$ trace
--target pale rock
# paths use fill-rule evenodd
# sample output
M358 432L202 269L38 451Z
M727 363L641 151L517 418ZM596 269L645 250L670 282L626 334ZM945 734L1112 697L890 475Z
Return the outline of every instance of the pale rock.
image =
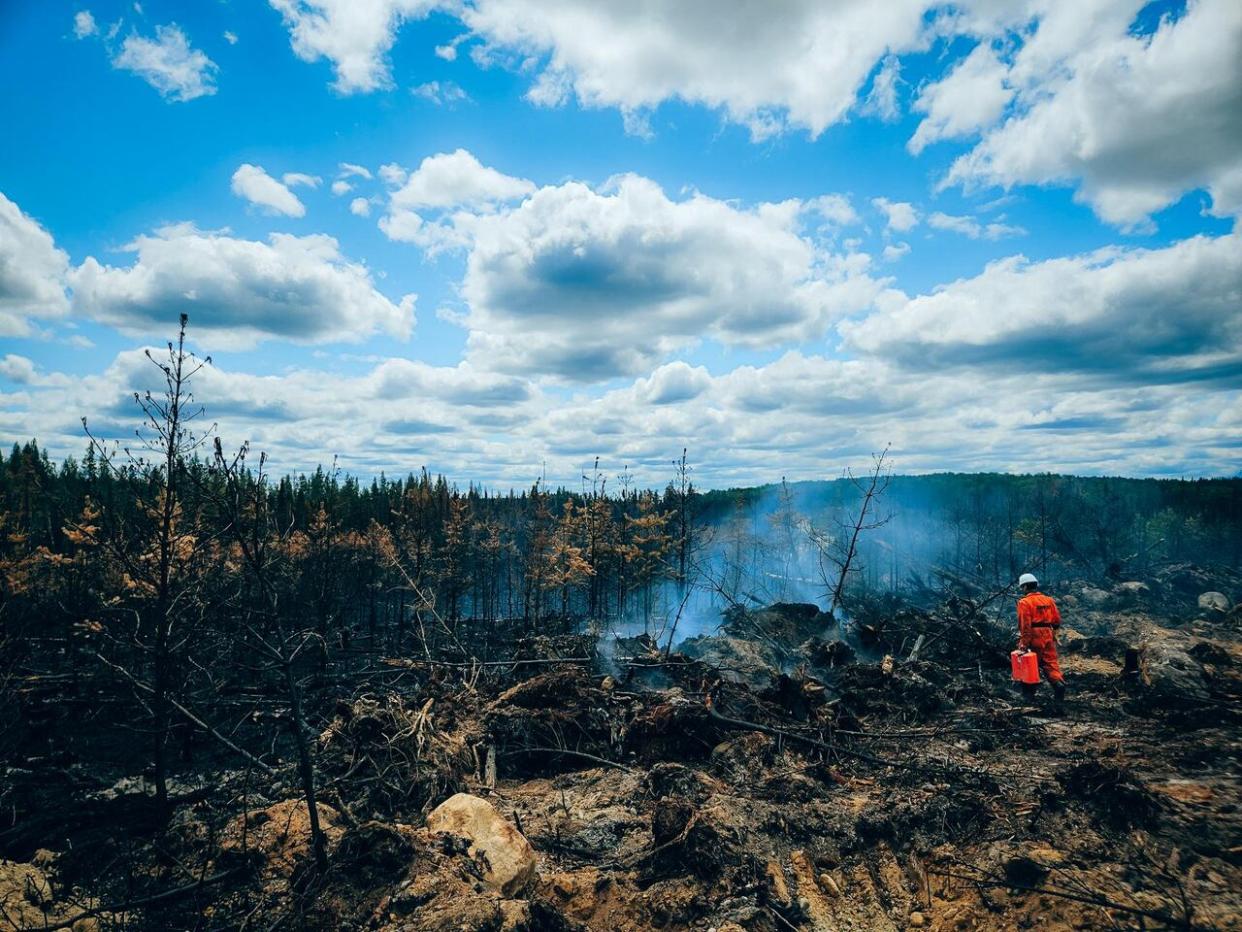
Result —
M512 897L526 887L534 877L537 861L536 855L528 840L487 801L467 793L458 793L442 803L428 815L426 825L430 831L447 833L464 838L470 843L470 856L482 855L488 866L483 879L507 897Z
M1203 610L1223 614L1227 613L1231 607L1229 598L1222 593L1214 591L1208 591L1199 595L1198 600L1198 607Z

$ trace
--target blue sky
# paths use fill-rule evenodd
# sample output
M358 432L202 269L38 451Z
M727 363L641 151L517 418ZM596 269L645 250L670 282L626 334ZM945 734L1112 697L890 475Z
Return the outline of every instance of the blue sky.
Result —
M902 471L999 469L1166 475L1235 474L1242 372L1242 8L1229 0L1149 4L1112 0L936 4L932 2L748 4L506 0L289 0L138 4L89 0L0 6L0 115L8 142L0 153L0 437L38 439L60 455L82 450L80 415L117 437L130 431L124 399L151 379L140 349L171 337L178 312L190 313L192 343L215 360L197 390L225 441L267 447L279 469L307 469L333 458L359 474L427 467L505 488L540 474L572 483L593 458L657 484L686 444L706 486L834 475L890 442Z

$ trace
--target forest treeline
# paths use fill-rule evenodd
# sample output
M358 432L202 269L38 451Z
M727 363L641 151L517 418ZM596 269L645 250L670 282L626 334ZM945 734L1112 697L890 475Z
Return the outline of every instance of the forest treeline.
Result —
M399 479L380 475L368 481L326 469L264 482L263 492L280 549L283 610L311 620L321 634L407 626L420 599L451 621L520 619L532 626L552 616L634 622L670 608L670 591L693 584L740 597L755 588L776 600L796 594L814 602L829 581L822 578L818 549L836 538L857 502L857 487L847 479L699 492L686 477L690 465L669 461L670 483L660 490L634 488L618 475L611 490L598 466L580 490L540 487L498 493L421 470ZM893 476L878 507L879 526L862 536L854 592L896 589L939 568L987 583L1000 583L1029 568L1045 577L1119 578L1167 561L1242 565L1242 479L1171 480L992 474ZM123 533L133 548L155 533L148 510L162 483L158 468L127 464L118 471L101 470L94 449L56 463L31 440L0 459L1 600L3 614L36 614L49 629L123 606L133 595L102 542ZM202 457L179 463L178 542L204 551L180 569L227 571L231 561L221 539L223 477ZM238 479L253 487L256 475L245 467Z
M280 549L283 610L311 620L321 634L403 628L421 600L450 621L520 619L533 626L552 616L634 621L668 609L672 590L691 583L716 590L737 578L725 596L757 589L777 600L799 593L812 602L825 585L816 548L836 538L856 504L857 489L848 479L700 492L684 476L657 490L627 487L621 476L610 490L599 468L581 490L533 487L501 494L421 470L402 478L376 477L367 482L329 469L264 482L263 492ZM880 524L861 539L854 592L895 589L938 568L991 584L1030 568L1047 577L1121 578L1165 561L1242 565L1242 479L1169 480L992 474L894 475L878 508ZM127 604L126 581L101 542L124 532L133 548L155 533L147 507L160 493L158 467L101 470L94 450L56 463L31 440L0 459L3 613L38 615L49 629ZM179 464L178 542L202 550L182 571L227 571L231 561L221 539L223 477L204 457ZM253 487L256 475L246 468L239 481ZM670 461L675 480L683 464Z

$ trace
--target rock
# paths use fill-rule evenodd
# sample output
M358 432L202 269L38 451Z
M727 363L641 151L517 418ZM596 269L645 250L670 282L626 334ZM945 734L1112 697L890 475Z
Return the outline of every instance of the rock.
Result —
M1149 639L1141 648L1140 671L1143 683L1148 689L1150 698L1169 706L1180 706L1205 701L1210 699L1202 665L1185 650L1166 637Z
M1150 588L1147 584L1137 581L1126 581L1118 584L1113 590L1112 594L1117 603L1124 606L1132 606L1144 601L1150 594Z
M501 932L516 932L530 928L532 916L530 905L527 901L519 900L506 900L499 903L502 916L502 923Z
M458 793L442 803L428 815L426 824L430 831L447 833L464 838L470 843L469 853L472 857L481 855L487 862L484 880L508 897L512 897L526 887L534 877L537 858L529 842L517 829L502 817L490 803L470 794Z
M825 872L819 875L819 882L824 891L834 897L839 898L841 895L841 888L831 874Z
M912 928L920 928L924 926L926 921L923 913L914 910L909 917L909 923Z
M1096 606L1100 606L1106 603L1110 599L1110 594L1106 591L1098 588L1090 587L1084 587L1081 593L1083 600L1092 605Z
M1222 614L1228 613L1231 607L1229 598L1222 593L1214 591L1209 591L1203 593L1198 596L1198 607L1203 610L1210 612Z

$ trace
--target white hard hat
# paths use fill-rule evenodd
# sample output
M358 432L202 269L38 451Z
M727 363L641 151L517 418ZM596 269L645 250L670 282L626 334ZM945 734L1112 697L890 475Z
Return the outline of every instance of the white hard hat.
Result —
M1037 579L1032 573L1024 573L1019 578L1018 583L1021 587L1029 584L1034 585L1039 584Z

